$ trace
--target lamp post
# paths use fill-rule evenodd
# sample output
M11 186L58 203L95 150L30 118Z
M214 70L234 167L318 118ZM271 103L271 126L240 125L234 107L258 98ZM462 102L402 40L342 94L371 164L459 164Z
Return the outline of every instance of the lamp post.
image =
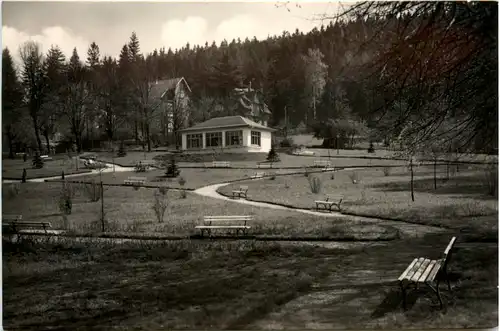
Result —
M101 219L102 231L104 234L105 230L105 224L104 205L104 191L102 177L102 172L104 168L99 168L100 185L101 191Z

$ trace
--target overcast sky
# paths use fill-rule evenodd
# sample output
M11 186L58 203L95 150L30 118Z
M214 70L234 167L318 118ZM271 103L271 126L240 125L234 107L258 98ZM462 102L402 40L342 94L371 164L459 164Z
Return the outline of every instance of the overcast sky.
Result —
M293 0L288 6L290 11L283 7L275 7L276 2L253 3L217 2L180 3L170 2L29 2L14 2L2 1L2 48L8 47L16 57L19 45L30 39L40 43L44 52L53 44L57 44L68 56L75 46L82 60L86 57L88 46L93 40L98 44L102 55L109 55L117 57L121 48L128 40L133 30L139 38L142 53L147 53L162 47L180 48L188 42L192 45L215 41L219 44L224 38L229 41L238 37L242 39L255 36L259 39L265 38L269 35L280 34L285 30L293 32L296 28L304 32L310 31L313 27L321 25L321 21L313 18L318 14L338 12L339 4L334 2L300 3L301 8L297 8Z

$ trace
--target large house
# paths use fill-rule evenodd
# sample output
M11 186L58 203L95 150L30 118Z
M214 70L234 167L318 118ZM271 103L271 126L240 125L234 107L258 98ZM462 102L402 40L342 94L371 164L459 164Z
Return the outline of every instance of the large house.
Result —
M267 127L271 112L267 105L264 101L264 97L261 90L252 89L251 86L246 88L235 88L233 91L237 101L237 113L241 114L245 117L249 118L255 122L263 125Z
M152 104L160 109L162 115L157 123L161 132L165 139L174 130L174 121L177 117L177 127L186 127L188 123L188 116L186 116L186 112L190 99L191 88L183 77L176 78L158 81L151 83L149 94L149 98ZM174 117L174 112L178 112L179 116Z
M213 118L207 121L197 124L192 127L178 131L182 134L182 150L187 151L206 151L216 149L223 149L232 152L267 152L271 149L272 133L276 130L255 122L242 116L227 116L223 117Z

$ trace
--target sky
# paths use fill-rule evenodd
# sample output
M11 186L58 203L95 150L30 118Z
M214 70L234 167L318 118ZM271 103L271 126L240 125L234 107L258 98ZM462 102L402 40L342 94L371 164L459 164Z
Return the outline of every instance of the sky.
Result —
M66 55L70 56L75 46L81 59L85 59L89 44L94 41L98 44L101 54L117 57L123 45L128 42L131 32L135 31L139 39L142 53L147 53L162 47L175 49L185 46L188 41L192 45L215 41L219 44L225 38L228 42L239 37L243 41L246 37L264 39L269 35L280 35L285 30L292 32L298 29L306 33L316 26L320 26L322 22L318 15L331 14L338 12L340 6L338 2L306 2L290 1L285 8L282 2L210 2L82 2L78 1L58 2L16 2L2 1L2 48L8 47L17 62L19 46L26 41L33 40L40 44L44 53L52 45L58 45Z

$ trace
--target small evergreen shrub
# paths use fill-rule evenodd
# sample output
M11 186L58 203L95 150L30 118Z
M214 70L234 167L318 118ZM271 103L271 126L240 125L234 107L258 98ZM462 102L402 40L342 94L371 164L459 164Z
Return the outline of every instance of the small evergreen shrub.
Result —
M44 164L44 162L39 153L36 153L33 159L32 164L33 168L38 169L39 169L43 168Z
M268 153L267 157L267 161L274 162L278 162L280 160L279 155L276 151L273 145Z
M179 170L174 157L172 156L168 165L167 166L165 174L168 177L175 177L179 176L180 172L180 170Z
M374 142L370 142L369 147L367 151L369 153L374 153L375 151L373 143Z

